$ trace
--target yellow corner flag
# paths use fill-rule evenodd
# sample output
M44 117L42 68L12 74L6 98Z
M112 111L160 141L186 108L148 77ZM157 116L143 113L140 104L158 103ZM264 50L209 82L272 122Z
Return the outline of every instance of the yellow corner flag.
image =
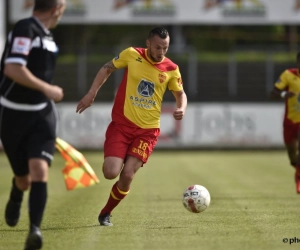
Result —
M64 178L67 190L72 190L74 189L86 187L99 183L99 180L95 173L83 155L73 147L62 139L57 137L56 140L56 147L66 161L65 166L62 171Z

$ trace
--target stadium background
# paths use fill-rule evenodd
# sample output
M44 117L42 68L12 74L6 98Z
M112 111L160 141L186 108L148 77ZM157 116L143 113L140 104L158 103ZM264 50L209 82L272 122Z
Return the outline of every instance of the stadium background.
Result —
M55 83L63 87L65 91L64 101L58 105L60 124L59 136L78 148L85 149L97 149L102 147L106 127L110 120L110 113L115 91L122 76L122 70L112 75L98 94L95 104L82 115L75 114L76 104L88 89L96 73L102 65L115 56L123 49L129 46L144 46L148 30L153 26L162 25L169 29L171 37L171 44L168 56L180 66L189 103L185 119L181 122L177 122L172 119L171 113L174 106L173 97L169 92L165 94L161 126L162 134L157 148L283 148L281 129L281 122L284 109L282 101L274 102L269 99L269 93L282 70L295 66L295 57L298 47L298 25L300 18L300 4L298 0L243 0L239 1L195 0L184 1L178 0L139 0L133 1L119 0L68 0L67 10L60 24L53 32L60 50L55 78ZM0 28L0 45L2 51L6 35L14 23L20 18L29 16L31 12L31 0L5 0L0 7L5 13L1 15L4 19Z

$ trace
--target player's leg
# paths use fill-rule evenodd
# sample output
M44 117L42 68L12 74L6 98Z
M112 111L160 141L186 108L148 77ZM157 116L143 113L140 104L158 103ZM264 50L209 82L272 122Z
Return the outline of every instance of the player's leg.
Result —
M126 158L124 166L120 174L119 180L113 186L107 203L103 209L102 209L98 218L100 225L108 226L112 226L110 219L111 213L116 206L124 199L129 192L131 183L133 179L135 174L142 165L146 163L154 148L156 144L159 133L159 129L136 129L135 128L133 132L132 129L123 127L122 132L123 140L119 140L119 144L129 138L128 142L129 141L133 141L127 146ZM124 147L118 146L118 148L126 148ZM113 143L116 147L117 143ZM131 140L130 137L135 137ZM114 140L108 140L111 142ZM112 133L115 135L117 133Z
M114 122L111 122L108 127L106 133L106 138L104 144L104 161L102 171L103 169L103 174L106 179L115 179L120 173L123 167L124 161L127 153L128 147L130 144L130 138L127 137L126 132L123 131L123 126ZM114 205L116 200L115 193L119 192L118 188L116 183L112 188L107 202L103 209L99 212L98 219L100 225L109 226L113 226L110 222L110 215L112 210L111 207L115 207ZM132 132L130 136L132 137Z
M21 148L15 146L10 143L7 143L7 138L2 138L3 140L2 142L4 147L14 174L14 175L8 201L6 205L5 212L5 218L7 225L12 226L10 227L16 226L19 220L20 216L20 212L23 199L23 195L24 191L28 190L30 186L30 180L28 166L26 157L24 152Z
M290 141L291 142L285 144L286 150L288 155L289 161L291 166L295 167L297 163L297 141L295 140L294 140Z
M0 123L0 134L1 140L14 175L8 201L6 205L5 212L5 217L6 223L10 226L16 226L19 220L20 215L20 211L23 198L23 192L28 189L30 185L29 172L27 161L26 144L25 146L24 137L27 133L27 124L31 122L24 123L22 119L23 115L23 112L8 109L1 106L0 109L0 114L1 118Z
M113 156L107 156L109 157L105 157L102 169L104 177L107 179L111 180L116 178L120 173L123 167L124 158L117 157Z
M286 150L288 155L289 161L291 166L295 167L297 163L297 147L298 125L291 122L287 120L285 120L283 124L283 138Z
M35 127L28 136L27 147L28 162L31 181L31 186L29 194L28 206L29 218L30 222L29 229L29 233L26 240L25 249L40 249L42 246L42 235L40 229L47 201L47 191L48 171L53 159L53 157L55 150L56 128L56 123L57 119L55 110L53 106L49 104L47 107L40 111L33 113L34 117L31 119L35 121Z
M295 169L294 179L296 184L296 192L300 194L300 170L299 172L300 167L298 159L298 150L299 124L295 124L288 121L285 121L283 127L283 133L284 141L288 156L289 157L290 165L294 167Z
M30 186L30 182L29 175L24 175L26 176L14 176L12 180L12 185L9 197L5 210L5 218L7 225L12 226L10 227L16 226L19 220L20 216L21 205L23 200L23 194Z
M297 139L295 145L296 143L296 158L295 171L295 175L296 191L299 195L300 193L300 153L299 155L300 149L300 125L298 126L297 135Z
M47 200L47 190L48 170L49 166L47 161L43 159L37 158L31 158L29 161L29 167L31 182L31 186L30 190L28 203L29 207L29 211L30 229L25 245L25 249L40 249L42 246L42 236L40 228Z
M111 213L116 206L126 197L130 190L130 185L133 179L135 174L138 170L143 164L143 161L133 156L129 155L126 157L126 161L122 170L120 174L119 180L114 184L111 190L110 195L106 204L102 210L101 211L98 218L100 225L106 226L110 226L114 225L110 222L110 219Z

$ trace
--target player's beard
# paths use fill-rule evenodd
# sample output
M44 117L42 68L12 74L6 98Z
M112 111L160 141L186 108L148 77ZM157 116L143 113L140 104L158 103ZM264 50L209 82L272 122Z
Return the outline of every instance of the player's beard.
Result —
M152 61L157 62L161 62L163 60L164 56L162 56L162 58L160 60L158 59L154 56L153 55L151 48L148 49L149 53L148 55Z

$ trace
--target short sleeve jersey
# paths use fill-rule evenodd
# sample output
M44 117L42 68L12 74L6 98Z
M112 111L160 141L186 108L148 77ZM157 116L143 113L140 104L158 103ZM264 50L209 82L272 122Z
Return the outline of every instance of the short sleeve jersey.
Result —
M297 123L300 122L300 76L298 70L299 69L293 68L292 69L288 69L283 72L278 80L275 84L275 87L281 90L291 91L292 92L297 93L295 96L287 99L285 105L286 105L285 110L285 119L292 121L293 123Z
M0 94L9 100L18 103L37 104L47 100L46 96L42 93L29 88L27 88L16 83L11 79L7 77L3 74L5 64L11 63L25 65L33 75L51 84L53 79L56 57L58 50L57 46L50 31L43 27L41 23L36 18L33 17L21 20L16 23L13 29L9 34L1 60L0 83Z
M130 126L135 126L141 128L160 128L160 119L161 107L164 94L167 88L172 91L179 91L183 90L181 75L178 66L169 59L165 57L162 62L156 63L151 60L147 54L147 49L130 47L122 51L118 56L113 59L113 63L116 68L125 68L124 76L117 92L112 112L112 120Z

